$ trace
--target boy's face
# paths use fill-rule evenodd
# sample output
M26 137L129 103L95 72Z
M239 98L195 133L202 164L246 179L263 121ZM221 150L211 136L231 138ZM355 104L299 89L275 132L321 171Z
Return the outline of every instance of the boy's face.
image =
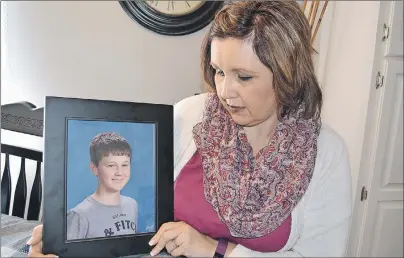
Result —
M103 189L109 192L114 192L121 191L126 184L129 180L130 176L130 160L129 156L124 155L118 156L111 154L102 158L97 166L91 162L90 167L94 175L98 177L99 186L105 188Z

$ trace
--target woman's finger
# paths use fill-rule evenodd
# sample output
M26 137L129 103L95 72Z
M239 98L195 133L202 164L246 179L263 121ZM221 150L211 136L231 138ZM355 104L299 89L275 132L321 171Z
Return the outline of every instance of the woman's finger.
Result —
M178 236L171 240L167 242L165 247L167 251L167 252L171 253L172 251L185 243L185 236L184 232L181 231L181 232Z
M27 256L29 257L36 258L58 258L58 256L51 254L43 255L45 254L39 253L31 253Z
M172 251L171 253L170 251L171 256L172 256L176 257L185 255L185 248L183 246L179 246L173 250Z
M187 234L184 234L182 231L173 241L176 246L180 246L185 244L186 243L185 239L186 241Z
M58 257L57 255L51 254L43 255L41 249L42 249L42 245L41 242L35 245L30 246L30 248L29 252L28 257L33 257L37 258L44 257Z
M160 239L160 238L164 232L173 228L177 227L181 225L180 222L167 222L169 223L164 223L157 232L152 238L149 242L149 245L152 246L158 243Z
M43 226L42 224L35 227L34 228L32 233L32 237L28 240L27 244L30 245L34 245L38 243L42 240L42 234Z
M36 232L35 234L33 233L33 237L31 238L35 240L31 242L35 244L32 244L30 245L29 250L28 257L58 257L58 256L54 254L50 254L44 255L42 252L42 244L43 246L42 237L37 242L38 237L34 235L38 233ZM40 235L42 232L42 228L38 229L33 231L39 231L40 231Z
M153 256L161 252L162 249L165 248L165 247L167 243L168 242L174 239L181 234L181 227L175 227L166 231L161 234L158 241L156 245L151 252L152 257Z
M173 228L164 232L160 238L160 240L162 240L166 243L170 241L175 240L182 232L182 228L178 227L177 228Z
M42 242L39 242L35 244L30 246L29 250L29 254L33 255L29 257L41 257L42 255Z
M176 247L177 249L177 246L174 242L175 238L174 240L170 241L167 242L165 247L168 253L171 253Z

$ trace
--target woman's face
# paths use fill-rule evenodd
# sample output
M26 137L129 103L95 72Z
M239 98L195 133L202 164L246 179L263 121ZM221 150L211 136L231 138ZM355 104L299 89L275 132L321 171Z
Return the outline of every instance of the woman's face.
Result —
M216 91L223 105L229 112L236 123L245 126L254 126L266 121L271 117L277 114L277 106L276 95L273 86L273 75L270 69L261 63L259 59L254 52L250 42L232 38L214 39L211 45L211 65L216 71L215 77Z

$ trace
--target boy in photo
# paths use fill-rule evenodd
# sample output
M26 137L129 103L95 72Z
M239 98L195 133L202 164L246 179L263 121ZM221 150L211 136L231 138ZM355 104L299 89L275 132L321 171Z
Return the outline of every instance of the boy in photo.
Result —
M136 200L126 196L122 196L120 192L130 179L132 150L128 142L119 134L112 132L104 132L95 136L90 143L90 169L97 178L98 182L98 186L95 192L89 196L67 213L67 240L90 238L108 237L112 236L134 234L136 233L138 216L138 206Z

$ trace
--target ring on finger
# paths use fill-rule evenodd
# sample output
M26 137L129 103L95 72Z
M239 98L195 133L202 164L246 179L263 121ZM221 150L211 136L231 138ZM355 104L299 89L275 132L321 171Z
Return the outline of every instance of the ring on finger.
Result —
M175 249L179 247L178 246L175 242L176 241L172 240L168 242L168 246L167 250L168 248L170 252Z
M171 241L173 248L172 247L173 250L177 248L178 248L178 246L175 242L174 240L172 241Z

